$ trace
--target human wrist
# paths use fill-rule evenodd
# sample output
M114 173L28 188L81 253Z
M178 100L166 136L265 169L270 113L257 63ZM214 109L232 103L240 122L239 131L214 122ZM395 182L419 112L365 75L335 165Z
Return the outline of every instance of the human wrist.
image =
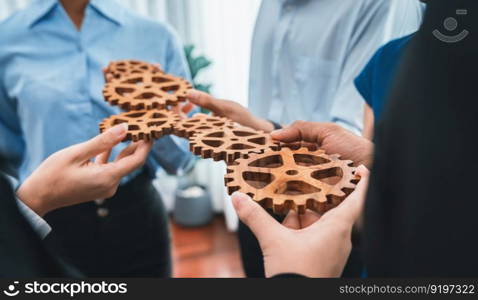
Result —
M39 216L42 217L52 210L48 207L45 195L42 192L32 189L32 185L27 181L20 186L16 193L19 200L23 202L27 206Z
M369 169L371 169L373 162L374 145L372 142L368 141L363 144L361 152L359 153L363 153L362 157L358 160L358 165L363 165Z

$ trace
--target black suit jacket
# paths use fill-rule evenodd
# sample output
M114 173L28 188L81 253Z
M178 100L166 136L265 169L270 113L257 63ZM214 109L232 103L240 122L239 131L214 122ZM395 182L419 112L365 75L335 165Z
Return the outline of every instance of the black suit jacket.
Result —
M14 192L9 181L0 172L0 277L79 277L79 273L56 257L53 252L46 246L21 213L18 208Z

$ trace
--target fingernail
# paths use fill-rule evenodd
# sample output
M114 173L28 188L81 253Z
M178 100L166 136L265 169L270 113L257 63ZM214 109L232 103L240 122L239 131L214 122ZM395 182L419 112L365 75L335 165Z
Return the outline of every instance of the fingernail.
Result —
M193 89L189 91L188 94L188 99L193 100L195 100L199 95L198 91L197 91Z
M128 128L128 124L126 123L122 123L114 127L110 130L113 134L119 137L123 137L126 132L127 132Z
M241 204L241 203L245 202L249 200L249 197L246 195L240 192L236 192L234 193L233 193L231 197L232 197L233 206L234 206L236 210Z
M275 130L271 132L271 135L277 135L283 132L283 129L277 129L279 130Z

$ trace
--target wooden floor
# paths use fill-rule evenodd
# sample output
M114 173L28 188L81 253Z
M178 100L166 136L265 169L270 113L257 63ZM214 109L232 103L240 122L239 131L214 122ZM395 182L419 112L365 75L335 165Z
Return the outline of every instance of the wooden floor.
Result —
M212 223L206 226L198 228L187 228L176 225L172 219L171 223L173 242L173 276L177 278L235 278L244 276L240 260L239 246L236 235L228 231L225 225L223 216L214 218Z

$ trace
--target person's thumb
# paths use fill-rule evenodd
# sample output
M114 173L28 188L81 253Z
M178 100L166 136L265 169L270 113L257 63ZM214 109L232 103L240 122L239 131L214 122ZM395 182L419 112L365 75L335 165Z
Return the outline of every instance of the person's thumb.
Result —
M82 162L90 159L102 153L110 150L122 141L123 141L127 134L128 126L126 123L122 123L108 130L88 141L77 145L72 147L71 151L74 153L75 160Z
M302 140L301 132L299 128L295 127L289 127L281 129L271 132L271 134L272 138L279 141L286 142L293 142Z
M232 194L232 199L233 205L241 221L249 227L261 244L265 242L269 238L275 236L274 231L279 230L282 226L269 215L259 204L254 201L248 196L242 193L237 193Z

